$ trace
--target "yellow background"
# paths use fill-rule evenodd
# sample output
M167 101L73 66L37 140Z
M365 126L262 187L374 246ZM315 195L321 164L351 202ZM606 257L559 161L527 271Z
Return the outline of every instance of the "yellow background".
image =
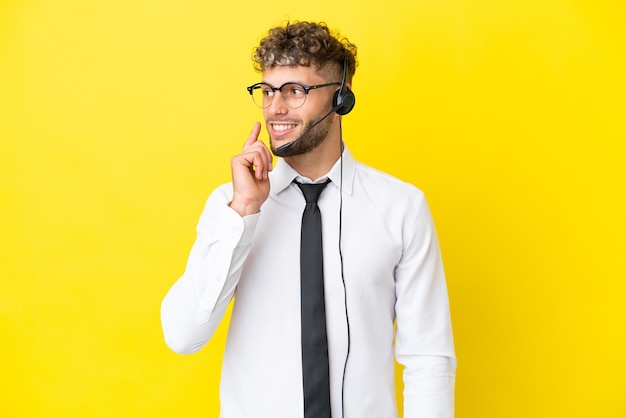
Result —
M344 138L358 159L417 185L426 192L440 235L448 279L459 364L456 401L458 418L626 417L625 184L626 6L622 0L402 0L378 3L370 0L238 2L151 0L1 0L0 5L0 371L0 417L217 417L219 373L225 326L202 352L191 357L172 354L162 342L158 312L162 297L184 267L205 198L216 185L229 180L229 157L238 151L261 112L253 106L244 87L260 79L251 67L250 51L267 29L288 19L324 20L358 45L360 66L353 82L358 106L344 120Z

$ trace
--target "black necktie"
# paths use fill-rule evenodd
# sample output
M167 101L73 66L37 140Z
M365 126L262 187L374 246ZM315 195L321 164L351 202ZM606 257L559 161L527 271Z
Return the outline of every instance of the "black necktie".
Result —
M301 334L303 374L304 411L304 418L331 418L328 353L325 312L322 240L321 215L317 202L321 193L330 180L324 183L316 184L303 184L297 183L304 195L306 204L302 219L301 244L301 321L302 325Z

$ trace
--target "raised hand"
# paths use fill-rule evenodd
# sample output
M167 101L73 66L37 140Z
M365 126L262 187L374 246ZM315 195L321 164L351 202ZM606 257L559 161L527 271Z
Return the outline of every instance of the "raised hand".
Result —
M249 215L259 212L261 205L269 196L270 186L268 174L272 169L272 157L271 153L265 144L258 139L261 127L260 123L256 122L248 138L244 144L242 153L235 156L231 159L231 166L234 192L230 207L243 216Z

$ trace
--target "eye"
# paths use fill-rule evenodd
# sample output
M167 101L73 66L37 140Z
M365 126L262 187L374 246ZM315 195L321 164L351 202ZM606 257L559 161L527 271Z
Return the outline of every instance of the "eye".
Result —
M306 93L304 89L300 86L296 84L291 84L287 86L286 87L286 92L290 97L297 98L303 97Z
M273 89L268 86L264 85L263 84L260 88L260 90L263 96L266 97L273 97L274 91Z

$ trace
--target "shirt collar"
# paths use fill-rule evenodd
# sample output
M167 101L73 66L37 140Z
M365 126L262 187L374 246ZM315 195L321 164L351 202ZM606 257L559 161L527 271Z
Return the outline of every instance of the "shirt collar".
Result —
M342 192L352 196L355 175L356 161L345 145L342 156L334 165L329 172L319 180L330 178L334 185L342 188ZM282 158L279 158L274 169L270 172L271 186L270 194L276 196L288 187L297 178L310 182L310 180L303 177ZM341 180L343 170L343 183Z

